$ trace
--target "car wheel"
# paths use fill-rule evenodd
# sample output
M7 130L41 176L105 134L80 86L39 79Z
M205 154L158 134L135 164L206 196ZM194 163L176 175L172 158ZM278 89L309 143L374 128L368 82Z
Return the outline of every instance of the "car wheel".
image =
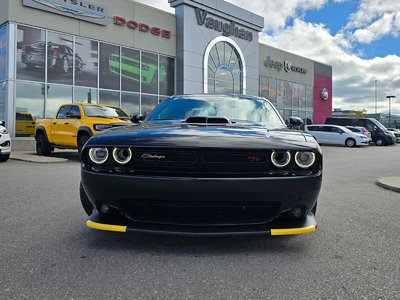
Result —
M87 215L89 216L93 213L94 209L94 207L90 201L83 187L82 183L81 181L79 190L80 196L80 200L83 208Z
M85 135L80 136L78 142L78 152L80 155L83 147L90 138L90 136L85 134Z
M46 156L50 155L52 147L51 146L42 132L41 134L39 134L36 140L36 150L37 154L42 156Z
M0 162L4 162L8 160L10 156L10 154L0 154Z
M352 138L348 138L347 140L346 138L345 145L348 147L355 147L356 145L356 141Z
M375 142L376 145L379 146L383 146L384 145L384 141L380 138L378 138Z
M61 64L62 69L61 71L65 74L67 74L69 71L69 65L68 60L65 56L62 61L62 66Z

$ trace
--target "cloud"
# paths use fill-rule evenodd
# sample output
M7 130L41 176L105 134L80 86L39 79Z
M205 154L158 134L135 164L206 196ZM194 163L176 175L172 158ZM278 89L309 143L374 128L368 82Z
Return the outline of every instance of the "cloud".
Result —
M400 1L396 0L362 0L356 12L350 15L348 22L344 29L354 41L363 44L369 44L385 36L392 36L397 37L400 32Z

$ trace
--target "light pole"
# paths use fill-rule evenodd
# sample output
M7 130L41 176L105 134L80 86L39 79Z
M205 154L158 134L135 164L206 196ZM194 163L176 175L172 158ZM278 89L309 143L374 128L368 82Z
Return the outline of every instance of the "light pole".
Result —
M377 80L375 80L375 114L377 114Z
M396 97L392 95L390 96L386 96L387 99L388 97L389 103L389 127L391 127L391 100L392 98L396 98Z

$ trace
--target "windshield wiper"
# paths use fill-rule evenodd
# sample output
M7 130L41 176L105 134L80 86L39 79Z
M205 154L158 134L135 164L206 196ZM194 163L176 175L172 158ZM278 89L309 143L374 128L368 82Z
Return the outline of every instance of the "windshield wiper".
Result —
M178 120L175 118L156 118L158 119L154 119L153 121L157 121L168 120Z

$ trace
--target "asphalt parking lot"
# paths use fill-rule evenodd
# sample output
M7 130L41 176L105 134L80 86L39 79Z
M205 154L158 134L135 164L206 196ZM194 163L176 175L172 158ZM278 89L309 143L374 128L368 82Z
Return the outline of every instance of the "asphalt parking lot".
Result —
M40 164L10 160L0 166L0 299L400 299L400 221L400 194L376 186L375 182L379 177L400 176L400 145L384 147L350 148L324 146L324 179L317 210L318 230L312 234L288 237L250 237L204 238L126 234L99 232L85 227L86 216L80 205L78 191L80 176L80 166L76 154L65 154L69 162Z

